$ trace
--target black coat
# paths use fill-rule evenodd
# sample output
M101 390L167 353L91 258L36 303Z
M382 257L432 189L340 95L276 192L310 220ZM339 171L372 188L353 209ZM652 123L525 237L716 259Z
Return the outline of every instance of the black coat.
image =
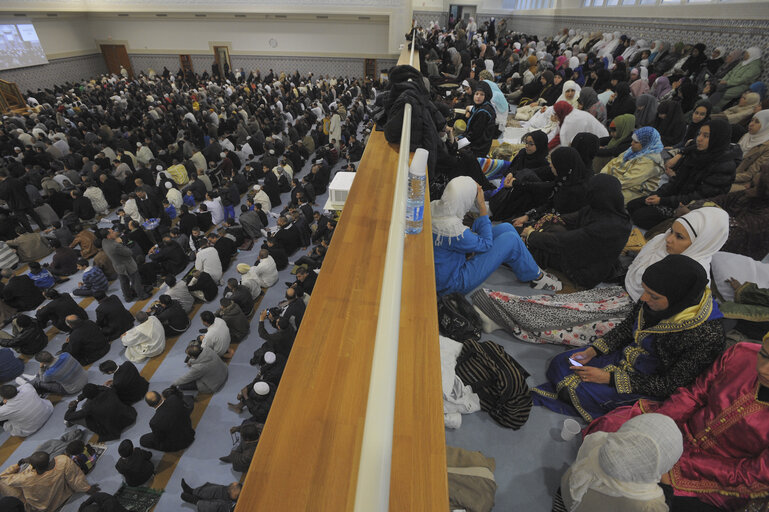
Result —
M48 338L39 325L37 321L33 320L31 325L20 332L13 338L5 339L0 339L0 346L11 348L22 354L29 355L33 355L45 348L48 342Z
M185 449L194 441L195 432L192 426L190 416L191 410L186 407L182 398L176 395L171 395L158 407L149 423L157 449L170 452Z
M24 183L18 179L12 177L8 177L0 183L0 198L6 201L10 210L12 211L21 210L27 210L33 207L31 200L26 191Z
M180 215L179 220L177 226L181 232L189 236L192 232L192 228L198 225L198 218L194 213L190 213Z
M293 225L289 225L278 230L273 236L277 243L283 247L287 255L291 255L302 246L302 240L297 228Z
M242 285L238 285L233 291L229 292L228 298L229 298L238 305L245 315L249 315L253 309L254 301L248 288Z
M131 455L127 457L120 458L115 465L116 470L123 476L128 486L136 487L140 486L146 482L153 476L155 469L151 460L152 452L136 447Z
M270 351L288 358L297 332L291 327L283 330L279 329L272 333L268 332L264 326L264 322L259 321L258 332L260 337L266 341L259 350L262 354L265 352Z
M685 205L692 201L713 197L728 193L736 175L736 168L743 155L739 146L732 144L730 147L719 153L710 156L706 162L699 163L687 153L674 169L676 173L669 182L660 187L656 193L660 198L660 205L675 208L680 203ZM693 151L690 146L689 151Z
M59 331L69 332L70 328L66 325L65 320L66 316L71 315L77 315L80 319L88 320L88 315L74 300L68 293L63 293L39 309L36 314L37 319L44 328L50 321Z
M201 272L195 285L189 288L192 291L201 290L206 301L209 302L213 300L218 294L218 286L207 272Z
M101 442L119 439L123 430L134 423L137 415L134 408L121 402L114 390L107 388L102 388L98 395L91 399L86 400L79 410L71 408L65 413L65 421L72 421L84 419L87 428L98 435Z
M2 295L4 302L9 306L19 311L27 311L35 309L45 300L41 291L27 275L18 275L10 278L3 288Z
M126 309L122 301L115 295L110 295L100 302L96 309L96 322L101 331L106 338L111 341L117 338L125 332L133 327L134 323L133 315Z
M120 365L112 377L112 383L111 387L115 392L120 400L126 404L133 404L142 399L147 392L149 385L148 381L142 377L133 363L129 361L127 361Z
M78 327L72 330L69 337L69 341L62 346L62 351L69 352L81 365L85 366L93 363L108 353L109 349L109 344L106 338L97 325L97 324L89 320L84 320Z
M73 200L72 209L73 213L77 215L77 217L83 220L89 220L93 219L96 215L96 213L91 202L89 198L82 196L78 197Z
M68 247L60 247L55 250L52 261L49 267L50 272L55 275L71 276L77 272L77 260L79 259L79 255L75 250Z
M288 256L285 249L280 245L276 244L271 247L266 247L270 255L275 261L277 270L281 270L285 269L288 265Z
M161 266L164 272L167 274L177 275L185 269L190 262L184 251L179 244L172 241L167 244L163 243L159 246L158 251L149 255L150 259Z
M237 245L235 241L227 236L223 236L218 239L214 245L214 247L218 254L221 264L222 270L226 271L230 264L233 256L237 253Z

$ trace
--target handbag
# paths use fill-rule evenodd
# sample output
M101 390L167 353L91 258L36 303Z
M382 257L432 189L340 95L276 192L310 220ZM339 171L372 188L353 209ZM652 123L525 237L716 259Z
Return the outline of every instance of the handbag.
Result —
M437 308L438 312L439 328L440 334L453 340L463 343L469 340L477 341L481 338L482 326L481 321L479 316L472 306L461 293L453 293L438 298L438 304Z

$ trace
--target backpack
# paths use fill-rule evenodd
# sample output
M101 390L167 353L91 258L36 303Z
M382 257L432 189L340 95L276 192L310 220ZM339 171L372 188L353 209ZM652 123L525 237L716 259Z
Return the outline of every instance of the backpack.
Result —
M452 293L438 298L438 305L437 305L440 334L456 341L463 343L469 340L478 341L481 336L481 321L479 316L472 306L461 293Z
M529 374L517 361L507 354L502 346L490 341L480 342L470 340L465 342L456 365L456 373L465 385L469 385L480 398L481 409L487 412L499 425L517 430L527 421L532 405L532 400L526 380Z

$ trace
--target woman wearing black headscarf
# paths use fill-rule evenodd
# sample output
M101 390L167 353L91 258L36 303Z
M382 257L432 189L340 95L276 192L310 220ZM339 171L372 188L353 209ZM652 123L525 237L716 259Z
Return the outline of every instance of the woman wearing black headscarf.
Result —
M731 147L731 127L725 119L712 119L701 127L695 144L685 148L668 162L668 167L672 168L675 174L670 181L662 186L652 195L635 199L627 205L635 224L644 229L650 229L665 220L674 217L676 208L681 204L685 205L692 201L709 198L728 193L736 174L736 160L742 156L738 146Z
M481 81L473 92L473 107L466 112L467 126L465 133L465 137L470 141L470 149L476 157L486 157L497 129L496 122L496 112L491 104L492 92L490 86L485 81Z
M585 166L579 154L573 147L560 147L551 152L551 168L555 178L554 182L538 184L537 191L541 190L543 185L549 189L549 194L546 195L544 200L528 211L518 208L519 212L527 211L524 215L520 216L513 220L513 226L520 227L526 223L537 221L543 216L550 213L559 215L574 212L586 205L586 197L587 193L586 184L593 172ZM510 186L514 188L515 179Z
M547 370L547 382L533 390L534 403L564 414L580 416L588 422L622 405L631 404L642 398L664 400L680 387L687 387L704 371L711 366L724 349L723 317L707 286L708 276L701 265L686 255L670 255L648 267L642 278L644 293L629 315L616 327L588 347L564 352L554 357ZM579 366L570 362L579 361Z
M678 143L683 136L686 129L686 125L681 108L680 103L670 100L661 102L657 109L657 119L654 126L660 134L661 140L664 146L672 146Z
M626 82L620 82L615 86L613 99L610 100L607 106L607 119L614 119L618 116L624 114L634 114L636 109L636 100L631 94L629 84Z
M576 212L560 216L563 224L549 224L543 231L534 231L532 227L525 228L522 234L535 260L543 268L550 268L562 271L578 285L589 289L610 277L618 258L626 243L632 227L629 216L624 207L624 201L619 181L613 176L602 174L590 178L587 187L587 205Z
M688 77L696 76L699 72L701 67L707 60L707 56L705 52L706 46L702 43L696 43L691 54L682 67L683 70Z
M543 181L551 181L553 178L547 158L548 154L548 139L547 134L540 130L536 130L527 134L523 139L525 147L518 152L511 162L509 170L515 177L519 177L519 172L524 169L528 169L534 172Z
M596 75L596 80L592 86L597 93L601 93L605 91L611 87L611 75L610 71L604 68L601 68L595 71Z
M687 125L682 139L672 147L676 149L682 148L690 143L694 143L700 128L710 120L710 116L712 109L712 105L708 99L702 99L695 104L690 116L690 120Z
M553 72L548 70L542 73L542 76L546 79L548 83L540 94L540 98L546 101L546 105L553 105L561 95L563 90L563 77L559 74L553 74Z
M593 160L597 154L599 149L599 138L595 134L583 132L576 135L571 144L571 147L578 151L584 164L587 169L592 169Z

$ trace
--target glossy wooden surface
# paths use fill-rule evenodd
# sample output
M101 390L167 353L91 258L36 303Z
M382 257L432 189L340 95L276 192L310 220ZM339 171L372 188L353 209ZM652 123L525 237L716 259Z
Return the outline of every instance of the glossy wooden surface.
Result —
M387 143L381 131L372 133L299 332L235 512L262 510L289 511L352 511L357 476L387 237L397 163L398 147ZM425 211L425 226L429 227L420 234L406 237L390 502L390 511L448 511L448 502L435 287L429 211Z

